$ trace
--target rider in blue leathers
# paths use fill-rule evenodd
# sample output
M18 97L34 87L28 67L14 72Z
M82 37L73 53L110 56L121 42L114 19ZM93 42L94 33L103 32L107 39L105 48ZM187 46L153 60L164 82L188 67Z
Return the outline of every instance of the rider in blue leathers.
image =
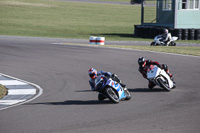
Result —
M88 73L90 77L89 83L91 87L92 91L96 91L95 84L95 80L97 76L102 75L103 75L108 78L111 78L116 81L120 83L122 87L125 87L126 85L120 82L120 81L116 74L111 74L110 72L106 72L102 71L97 72L97 70L93 68L90 68L88 72ZM99 93L98 97L99 101L101 101L105 99L106 97L101 93Z

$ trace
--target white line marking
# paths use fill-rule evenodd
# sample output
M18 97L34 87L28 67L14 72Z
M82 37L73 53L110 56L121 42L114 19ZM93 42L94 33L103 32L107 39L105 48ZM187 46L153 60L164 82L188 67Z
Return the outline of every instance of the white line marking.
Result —
M24 100L0 100L0 105L10 105L22 102L26 100L27 99L22 99Z
M14 80L0 80L0 84L5 85L3 86L10 85L26 85L28 84L20 81Z
M2 110L17 106L31 101L37 98L41 95L43 94L43 89L39 86L33 83L22 80L8 75L0 73L1 76L3 76L13 79L23 82L27 84L29 84L37 88L39 92L38 93L37 95L36 95L32 98L28 100L27 99L15 101L17 102L14 104L13 103L8 105L11 105L9 106L7 106L3 108L0 108L0 110ZM6 101L0 100L0 106L2 104L5 105L7 103L8 104L8 102L9 101L5 100ZM4 104L3 103L4 101Z
M11 89L13 90L9 89L8 91L8 95L32 95L36 94L36 89Z

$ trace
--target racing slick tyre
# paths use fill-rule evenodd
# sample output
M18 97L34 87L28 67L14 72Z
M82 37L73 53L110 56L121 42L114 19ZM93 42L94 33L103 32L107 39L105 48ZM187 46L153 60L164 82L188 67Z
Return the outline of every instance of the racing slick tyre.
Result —
M172 41L173 42L170 42L169 46L176 46L176 43Z
M155 44L155 42L153 42L149 45L152 46L156 45Z
M174 42L173 46L176 46L176 43Z
M111 101L111 102L115 103L119 103L119 98L117 94L116 93L112 88L109 87L105 89L105 93L107 96Z
M158 82L164 90L169 91L172 89L170 88L169 87L167 81L164 81L160 78L157 79Z
M130 3L130 4L134 5L135 4L135 0L131 0Z
M126 96L125 100L130 100L131 99L131 95L129 91L127 90L129 89L125 89L124 92Z
M176 83L174 82L173 82L174 84L172 88L173 89L177 88L176 87Z

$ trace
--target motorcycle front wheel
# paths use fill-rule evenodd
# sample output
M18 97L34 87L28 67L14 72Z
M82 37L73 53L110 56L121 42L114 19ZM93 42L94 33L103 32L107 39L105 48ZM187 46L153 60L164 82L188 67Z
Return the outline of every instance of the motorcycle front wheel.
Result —
M158 82L164 90L169 91L171 90L171 87L170 89L168 83L164 81L160 78L157 79Z
M119 98L117 94L116 93L112 88L109 87L105 89L105 93L111 101L111 102L115 103L119 103Z
M131 0L130 2L133 6L135 4L135 0Z
M155 42L153 42L149 45L152 46L156 45L155 44Z

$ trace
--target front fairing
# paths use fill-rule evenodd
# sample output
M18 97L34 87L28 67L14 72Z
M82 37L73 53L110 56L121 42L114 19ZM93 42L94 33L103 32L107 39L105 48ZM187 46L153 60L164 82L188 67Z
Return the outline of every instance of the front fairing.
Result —
M161 78L164 82L166 79L168 83L170 88L174 87L173 86L173 83L170 78L168 74L162 69L158 68L160 67L154 66L153 69L149 70L148 69L147 75L147 79L152 82L153 82L158 85L160 86L157 80L159 78Z
M125 95L123 87L117 82L112 80L113 79L108 79L107 84L108 85L114 89L118 92L118 95L120 100L126 98L126 95Z
M147 71L147 79L151 80L156 78L160 73L160 68L159 68L156 66L154 66L153 69Z
M126 98L126 95L125 95L123 87L117 82L112 80L111 78L108 79L104 76L98 76L95 80L96 91L103 93L105 88L109 86L110 87L116 92L120 100Z

